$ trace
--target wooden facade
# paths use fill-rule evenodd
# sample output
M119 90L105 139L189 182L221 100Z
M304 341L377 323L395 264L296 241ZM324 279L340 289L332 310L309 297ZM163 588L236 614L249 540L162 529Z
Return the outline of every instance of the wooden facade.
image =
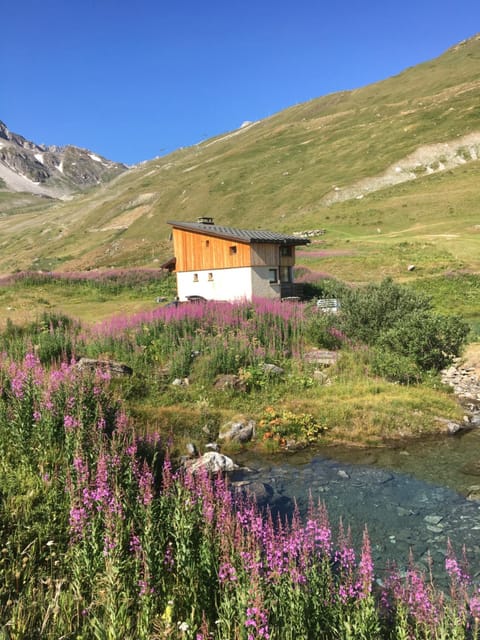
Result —
M259 266L293 266L295 262L295 246L290 247L289 255L282 255L281 247L277 244L257 243L248 243L209 236L194 232L173 228L173 235L174 248L176 261L176 271L199 271L203 270Z
M176 260L176 271L197 271L201 270L251 266L250 245L220 238L209 236L174 228L173 233L174 248Z

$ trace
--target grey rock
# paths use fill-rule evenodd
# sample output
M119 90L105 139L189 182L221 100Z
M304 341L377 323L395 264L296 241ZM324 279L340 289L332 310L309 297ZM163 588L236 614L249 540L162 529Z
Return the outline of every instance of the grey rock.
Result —
M117 377L126 376L131 376L133 372L132 368L125 364L117 361L96 359L92 358L82 357L76 362L76 367L81 370L87 370L92 371L99 370L108 372L113 376Z
M331 381L327 374L322 371L316 368L313 372L313 379L319 383L320 384L326 385L330 385Z
M480 501L480 485L472 485L467 488L467 499L473 501Z
M179 386L184 387L189 386L190 383L189 378L176 378L172 381L172 385L175 386Z
M263 363L261 366L264 372L272 376L279 376L283 375L286 371L282 368L276 365L268 363Z
M429 524L432 525L437 525L443 520L443 516L433 515L428 515L424 517L424 521Z
M191 457L197 457L199 454L198 450L195 444L193 443L188 443L186 446L187 454Z
M266 506L274 496L274 490L269 484L258 481L254 481L242 485L239 489L241 492L243 494L254 498L256 503L260 506Z
M426 529L434 533L443 533L444 529L445 528L441 525L427 525Z
M211 473L225 472L232 471L239 468L233 461L232 459L218 452L212 451L204 453L201 457L196 459L193 463L188 465L188 470L193 473L201 469L204 469Z
M242 416L235 419L227 423L220 428L220 432L218 438L227 442L245 443L249 441L254 437L256 424L255 421L248 419Z
M239 391L246 391L246 386L242 379L238 375L234 374L224 374L217 377L213 385L215 389L220 390L226 390L231 389Z

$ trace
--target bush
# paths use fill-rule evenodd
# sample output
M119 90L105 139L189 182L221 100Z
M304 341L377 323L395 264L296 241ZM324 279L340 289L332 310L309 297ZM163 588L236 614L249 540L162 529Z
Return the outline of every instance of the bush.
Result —
M420 370L425 371L433 370L439 371L449 365L459 353L466 340L469 330L468 324L459 317L435 315L424 311L418 311L406 317L389 329L381 333L377 345L383 350L388 350L409 359L417 365Z
M395 283L389 278L378 284L370 284L363 288L347 292L342 300L342 311L339 317L340 327L348 338L362 342L375 347L373 370L376 374L401 383L412 383L420 380L424 372L431 371L439 371L450 364L459 353L466 341L469 330L468 324L459 317L438 315L433 310L429 299L402 286Z
M418 311L430 312L431 308L430 300L422 294L416 293L394 282L389 278L384 280L379 284L372 283L363 288L346 290L341 299L342 307L341 321L343 330L349 338L373 345L383 331L392 327L412 314Z
M376 348L373 353L372 364L371 364L373 373L386 379L393 382L397 382L401 384L410 384L420 382L422 375L420 369L412 359L388 349Z

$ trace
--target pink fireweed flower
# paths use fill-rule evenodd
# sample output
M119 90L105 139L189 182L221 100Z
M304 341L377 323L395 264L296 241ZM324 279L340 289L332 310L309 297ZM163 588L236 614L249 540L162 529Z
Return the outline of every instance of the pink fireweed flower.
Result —
M447 540L447 555L445 561L445 568L451 580L452 586L459 587L465 587L470 583L470 578L467 572L458 561L455 555L450 539ZM464 548L464 560L463 565L466 565L466 554Z
M128 431L130 423L127 414L123 411L122 411L117 415L115 425L117 433L125 433Z
M374 574L374 567L371 552L370 540L369 539L367 527L365 527L363 535L363 540L361 556L359 567L359 598L367 597L371 593Z
M351 571L355 566L356 557L354 549L351 545L351 536L350 527L345 535L343 525L340 520L339 529L339 548L335 553L335 560L339 565L341 570L345 572Z
M267 613L258 607L256 606L251 606L247 608L246 615L246 619L244 625L248 630L247 639L252 640L260 639L269 640L270 636Z
M154 593L154 591L153 587L151 587L146 579L142 579L138 581L139 591L139 595L142 596L150 595Z
M101 511L103 507L107 507L112 497L112 495L109 483L108 464L108 457L103 453L101 453L98 459L95 482L95 486L91 494L92 498L97 504L97 510Z
M73 457L73 466L76 472L77 478L77 483L80 485L88 485L89 479L89 468L87 462L78 454Z
M106 557L110 555L116 548L117 546L117 542L114 537L113 537L108 533L106 533L104 537L104 542L103 555Z
M109 370L107 369L101 368L97 368L95 372L95 375L96 379L102 382L109 382L111 379L111 374Z
M14 376L11 379L11 386L13 394L17 399L23 399L25 391L25 387L27 382L27 373L23 370L17 369Z
M131 553L135 555L137 555L142 552L142 547L140 539L138 535L134 534L132 534L130 538L129 548Z
M84 506L77 505L71 507L70 511L69 522L70 530L73 538L76 539L76 538L80 539L83 537L84 533L88 520L88 516L87 511Z
M231 582L236 582L238 579L237 573L235 567L229 562L224 562L220 565L218 575L220 583L223 584Z
M471 616L476 620L474 621L480 622L480 587L475 593L475 594L470 597L468 604Z
M38 366L40 365L40 361L34 353L30 352L25 355L24 362L24 364L26 369L34 369Z
M145 506L150 505L153 499L153 475L147 463L144 460L141 473L138 479L141 500Z
M64 425L65 429L67 432L71 432L75 430L75 429L79 427L79 421L71 415L68 414L64 416Z

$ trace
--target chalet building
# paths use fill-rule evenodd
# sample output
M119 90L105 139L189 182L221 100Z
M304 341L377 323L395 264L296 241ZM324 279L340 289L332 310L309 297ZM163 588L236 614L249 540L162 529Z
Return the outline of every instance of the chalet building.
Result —
M269 231L257 230L246 230L215 225L212 218L200 218L197 223L179 222L168 222L172 225L178 298L183 301L192 296L200 296L209 300L250 300L254 297L278 299L301 295L300 286L293 283L293 269L295 262L295 246L309 244L309 239Z

